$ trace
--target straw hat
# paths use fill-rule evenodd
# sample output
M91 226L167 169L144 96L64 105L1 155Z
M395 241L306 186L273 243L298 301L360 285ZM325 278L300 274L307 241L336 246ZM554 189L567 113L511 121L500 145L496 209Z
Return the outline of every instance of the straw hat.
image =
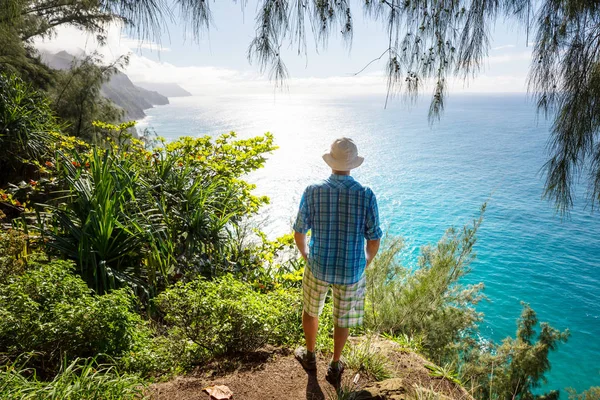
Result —
M344 137L337 139L331 144L329 152L326 152L322 157L327 164L334 170L339 171L348 171L357 167L363 163L364 158L358 155L357 147L352 139Z

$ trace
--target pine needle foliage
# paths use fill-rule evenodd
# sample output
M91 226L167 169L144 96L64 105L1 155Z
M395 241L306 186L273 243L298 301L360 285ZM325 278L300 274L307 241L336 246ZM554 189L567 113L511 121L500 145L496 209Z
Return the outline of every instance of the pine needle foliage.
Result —
M476 233L482 221L481 217L474 221L472 226L466 226L461 231L450 228L436 246L424 246L418 266L414 271L401 265L398 257L403 243L397 239L392 239L385 243L381 252L367 271L367 305L365 315L367 327L375 331L384 332L395 336L422 337L422 345L425 353L440 360L462 336L475 329L482 316L474 307L483 297L481 293L484 284L465 285L460 281L470 270L469 264L474 259L473 248L476 241Z

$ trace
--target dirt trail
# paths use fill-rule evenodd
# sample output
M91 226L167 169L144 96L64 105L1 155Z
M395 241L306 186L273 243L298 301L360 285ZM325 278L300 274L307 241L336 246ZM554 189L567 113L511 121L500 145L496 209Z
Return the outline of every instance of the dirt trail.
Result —
M178 377L170 381L151 385L149 389L149 394L153 400L209 400L209 395L202 391L205 387L216 385L225 385L233 391L233 400L337 400L335 389L324 380L329 357L318 356L318 367L316 373L307 373L295 359L290 349L270 348L246 355L244 358L219 360L204 366L186 376ZM445 379L432 377L430 371L424 366L432 364L418 354L401 350L392 342L381 340L372 344L376 351L383 353L389 359L394 378L377 384L362 372L356 379L357 372L349 369L345 371L342 386L357 392L371 392L368 396L358 398L375 399L411 399L419 396L414 395L415 389L435 394L435 398L449 400L472 400L471 396L461 387Z
M169 382L151 385L152 398L158 400L208 400L209 396L202 391L204 387L215 385L227 385L234 393L233 399L255 400L284 399L293 399L328 400L334 398L335 390L324 378L327 368L327 361L321 357L318 361L317 373L308 374L294 358L290 351L280 350L267 355L265 362L259 362L255 359L246 361L240 360L240 365L230 372L231 366L226 366L224 371L199 372L183 377L179 377Z

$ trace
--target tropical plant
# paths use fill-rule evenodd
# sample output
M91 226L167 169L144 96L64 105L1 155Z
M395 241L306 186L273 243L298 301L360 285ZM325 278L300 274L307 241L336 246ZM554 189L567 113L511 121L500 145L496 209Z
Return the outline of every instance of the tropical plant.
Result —
M420 336L415 336L411 337L406 334L401 334L396 336L385 333L382 334L383 337L396 343L399 345L401 350L408 351L417 352L417 353L422 351L422 344L423 338Z
M21 79L13 75L9 76L0 73L0 149L0 187L4 187L8 182L14 179L22 180L30 177L31 171L28 171L29 160L37 160L47 155L52 138L51 132L59 130L59 125L44 95L34 89Z
M39 220L43 234L47 237L49 246L76 262L83 279L99 294L124 285L129 285L138 293L148 290L147 284L154 287L160 278L167 274L164 263L152 263L151 259L159 259L160 255L152 254L152 244L161 239L165 227L161 222L162 214L150 204L139 201L138 194L150 189L132 161L116 155L110 150L93 149L89 154L72 153L70 157L60 152L57 159L69 189L65 196L54 201L61 203L46 206L47 214L42 214Z
M244 264L247 260L236 236L237 228L248 220L264 204L268 202L268 198L256 196L250 192L256 187L241 179L244 175L262 167L266 159L265 155L275 149L271 133L248 139L237 139L234 132L219 136L214 141L209 137L194 138L186 137L154 149L145 176L152 189L151 193L163 214L168 230L168 237L178 261L178 274L194 276L199 273L211 277L230 272L239 273L260 266L256 257L254 263Z

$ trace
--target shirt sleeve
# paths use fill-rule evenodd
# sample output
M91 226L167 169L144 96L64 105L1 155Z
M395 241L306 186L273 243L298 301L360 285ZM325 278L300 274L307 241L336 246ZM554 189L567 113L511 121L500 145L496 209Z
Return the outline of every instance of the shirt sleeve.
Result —
M367 189L368 207L366 215L365 233L364 235L366 240L375 240L379 239L384 235L380 227L379 215L377 201L374 193L369 189Z
M301 233L307 233L311 227L311 223L308 203L307 199L308 195L308 187L304 192L301 199L298 213L295 222L293 226L294 231Z

